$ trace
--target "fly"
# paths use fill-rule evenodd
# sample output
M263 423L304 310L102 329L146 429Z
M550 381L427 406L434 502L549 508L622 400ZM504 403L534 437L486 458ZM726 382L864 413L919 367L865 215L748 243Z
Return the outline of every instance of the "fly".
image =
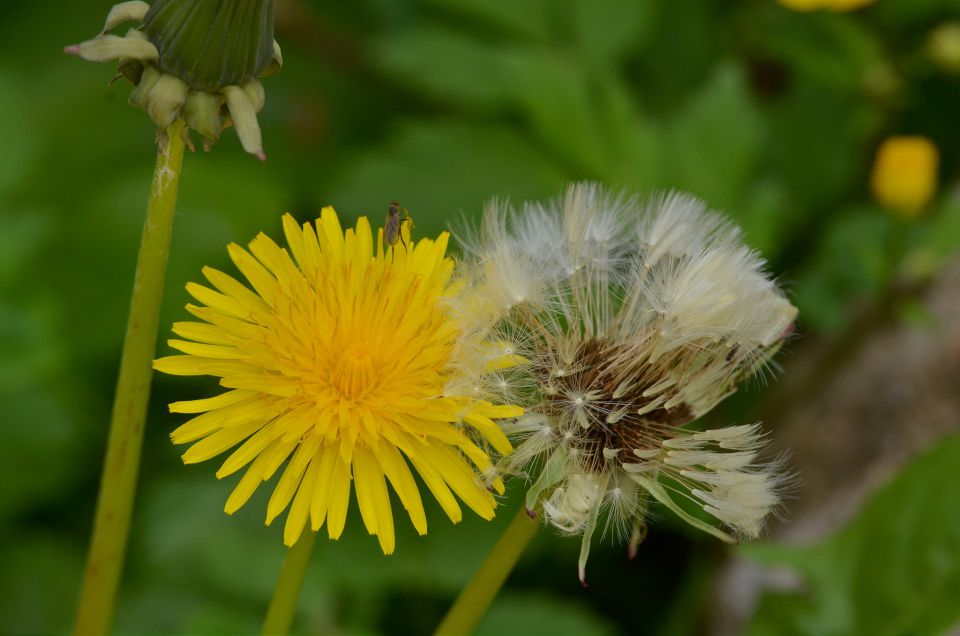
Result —
M399 202L394 199L389 206L384 228L384 241L387 246L395 246L399 241L406 249L406 245L403 235L403 229L406 224L410 224L407 226L408 232L413 226L413 220L406 208L401 208Z

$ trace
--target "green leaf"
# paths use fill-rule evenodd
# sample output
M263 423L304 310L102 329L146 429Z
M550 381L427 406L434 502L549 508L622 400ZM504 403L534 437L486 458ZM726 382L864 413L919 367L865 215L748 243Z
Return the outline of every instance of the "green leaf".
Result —
M42 136L42 131L33 131L30 126L25 126L23 122L31 120L29 91L25 88L26 84L11 74L3 73L0 77L0 103L4 103L4 111L0 121L0 139L3 139L4 151L0 155L0 195L20 184L32 168Z
M460 33L444 27L428 25L403 31L384 41L377 41L374 45L379 66L390 76L401 79L406 86L413 88L436 100L454 103L470 110L481 110L503 105L507 100L509 87L503 75L501 60L502 50L470 35Z
M796 299L802 319L805 323L823 331L835 333L844 327L855 305L875 300L894 271L897 255L895 247L897 236L890 215L875 207L838 210L836 218L828 227L807 269L799 275L796 290Z
M507 634L549 634L553 636L609 636L615 633L611 625L600 616L577 604L544 595L533 594L509 593L498 598L477 629L477 636L493 636Z
M661 145L659 132L634 103L634 98L618 73L603 64L596 64L592 55L611 55L628 45L644 17L622 16L626 32L622 42L606 41L606 45L614 47L602 53L599 42L583 43L584 50L527 43L498 43L463 34L440 25L419 27L400 33L378 47L378 62L386 72L436 100L488 116L522 115L525 133L566 165L572 176L604 180L615 185L643 188L660 184L659 157ZM580 20L572 19L574 29L587 28ZM598 34L581 33L575 37L599 38Z
M909 241L910 245L904 260L903 269L907 276L916 279L931 277L952 257L960 250L960 198L950 196L938 209L933 210L930 218L921 220L912 229Z
M0 559L4 566L0 571L0 634L56 634L69 632L79 588L78 582L83 568L83 548L75 538L40 531L35 527L11 527L3 536Z
M790 189L793 200L804 209L805 215L834 215L837 201L848 200L853 183L858 190L862 188L858 180L863 178L863 158L872 148L872 139L882 124L881 111L858 97L844 93L827 91L819 84L811 80L798 78L787 95L771 106L768 112L769 136L764 152L767 169L781 176Z
M612 72L598 72L588 65L561 52L543 49L533 51L516 49L504 53L502 60L504 73L517 106L522 110L531 132L579 178L601 179L612 183L637 186L657 183L659 176L660 134L637 107L622 80Z
M927 24L939 18L955 17L960 10L960 0L886 0L877 3L874 12L881 21L885 22L887 27L901 29L908 27Z
M474 24L494 28L504 34L535 40L546 40L550 32L551 0L427 0L427 4L439 9L465 17Z
M34 211L19 211L0 219L0 278L6 294L0 301L0 401L4 406L4 418L9 423L4 432L4 442L0 447L0 520L54 501L75 483L77 470L87 458L84 453L88 442L81 423L91 408L89 401L76 399L89 390L88 380L70 369L69 346L77 332L67 326L60 298L49 288L39 284L33 273L44 258L43 246L53 229L49 217Z
M643 46L652 30L658 3L650 0L639 2L625 2L621 0L573 0L570 17L575 38L584 57L598 64L605 64L615 61L626 53Z
M709 205L725 209L733 209L740 200L758 160L763 131L762 122L751 101L743 74L739 68L731 64L721 64L712 77L675 117L668 123L666 150L666 169L669 182L679 189L687 190L707 201Z
M882 43L874 30L870 29L864 21L856 17L833 12L820 11L807 13L785 10L771 2L746 17L742 33L749 46L760 56L785 63L792 72L804 76L839 92L855 94L868 70L883 62Z
M960 620L960 525L960 480L956 480L956 468L960 463L960 435L954 435L911 463L885 487L881 488L844 529L820 543L801 547L773 544L753 544L740 548L745 555L766 565L792 567L806 579L803 593L765 596L751 623L749 634L859 634L886 635L938 633Z
M639 54L630 60L630 75L647 104L652 106L657 113L667 116L674 112L678 104L698 89L714 68L728 46L727 8L723 3L698 0L669 0L657 2L643 47Z
M727 214L733 218L744 231L747 244L765 255L773 255L778 253L784 242L789 236L790 231L799 219L785 186L780 180L765 179L756 181L746 192L742 203L736 207L726 210Z
M518 51L504 59L504 71L534 133L549 146L552 151L577 171L596 178L604 174L607 166L605 145L609 140L596 102L597 93L592 80L593 74L587 66L561 52L548 50Z
M346 160L344 170L335 180L336 186L323 193L323 200L332 203L348 220L365 213L376 226L383 221L390 199L395 198L410 210L416 224L416 235L425 236L444 229L464 212L477 213L485 202L495 196L510 196L514 201L556 196L567 177L550 159L508 126L472 125L449 121L434 120L405 123L388 142Z

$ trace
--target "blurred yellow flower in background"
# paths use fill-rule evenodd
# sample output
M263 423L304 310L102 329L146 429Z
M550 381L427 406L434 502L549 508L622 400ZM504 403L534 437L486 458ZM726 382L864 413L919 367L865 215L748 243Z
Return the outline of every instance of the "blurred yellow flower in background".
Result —
M878 202L905 217L915 217L930 200L937 190L939 157L938 149L931 140L922 136L894 136L883 141L876 153L870 180L871 191Z
M875 0L776 0L783 6L798 11L812 11L821 9L840 12L855 10L873 3Z
M157 359L155 369L173 375L217 375L226 392L211 398L170 404L171 412L198 414L171 434L175 444L195 442L182 457L185 463L203 462L240 444L217 472L218 479L248 467L226 504L226 513L233 513L290 458L267 505L267 524L290 506L284 530L284 543L294 545L308 520L315 532L326 522L329 538L338 539L344 527L351 490L355 489L362 519L369 533L377 535L384 553L394 552L395 538L387 478L420 535L427 533L424 508L409 463L454 523L462 518L454 493L481 517L491 519L496 505L491 489L503 493L503 483L494 474L487 446L507 454L513 448L493 419L522 415L520 407L493 403L483 378L514 363L514 358L495 346L463 307L464 282L453 276L454 262L445 256L449 235L385 249L382 229L375 240L366 217L344 232L333 208L325 208L316 224L299 225L289 214L282 219L289 252L261 233L248 247L228 246L230 257L254 289L219 271L205 267L204 274L214 288L192 283L186 289L200 303L186 308L203 322L178 322L172 330L184 339L168 343L184 354Z

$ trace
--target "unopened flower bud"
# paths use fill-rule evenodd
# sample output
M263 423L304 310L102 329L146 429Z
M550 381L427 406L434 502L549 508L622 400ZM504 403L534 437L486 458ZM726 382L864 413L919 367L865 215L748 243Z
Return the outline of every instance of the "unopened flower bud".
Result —
M263 0L155 0L143 21L145 33L158 49L160 56L159 67L166 73L182 78L194 89L214 91L230 85L242 85L254 79L268 67L273 57L274 3Z
M265 104L265 92L258 79L278 72L282 65L281 50L273 39L274 9L273 0L157 0L151 5L141 1L123 2L110 9L102 33L91 40L65 48L65 52L93 61L119 60L120 75L136 85L130 96L130 104L144 109L159 128L161 141L168 127L178 118L184 118L189 128L203 136L205 150L211 149L225 126L234 124L245 151L265 159L257 116ZM122 37L108 32L128 22L142 23Z

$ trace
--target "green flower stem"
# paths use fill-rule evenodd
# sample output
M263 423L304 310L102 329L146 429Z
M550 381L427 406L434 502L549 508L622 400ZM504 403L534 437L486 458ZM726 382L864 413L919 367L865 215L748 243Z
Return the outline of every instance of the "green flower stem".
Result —
M436 630L435 636L467 636L472 633L485 614L524 550L536 534L540 524L537 520L530 518L523 505L513 519L476 574L462 591L445 617Z
M125 337L92 536L75 625L75 633L79 636L107 634L110 630L129 531L137 479L156 343L160 307L169 252L173 219L184 151L183 122L178 120L167 131L167 142L157 158L138 257L130 310Z
M289 632L297 606L301 588L317 537L317 533L307 528L295 545L290 548L284 560L279 577L269 604L262 630L263 636L284 636Z

